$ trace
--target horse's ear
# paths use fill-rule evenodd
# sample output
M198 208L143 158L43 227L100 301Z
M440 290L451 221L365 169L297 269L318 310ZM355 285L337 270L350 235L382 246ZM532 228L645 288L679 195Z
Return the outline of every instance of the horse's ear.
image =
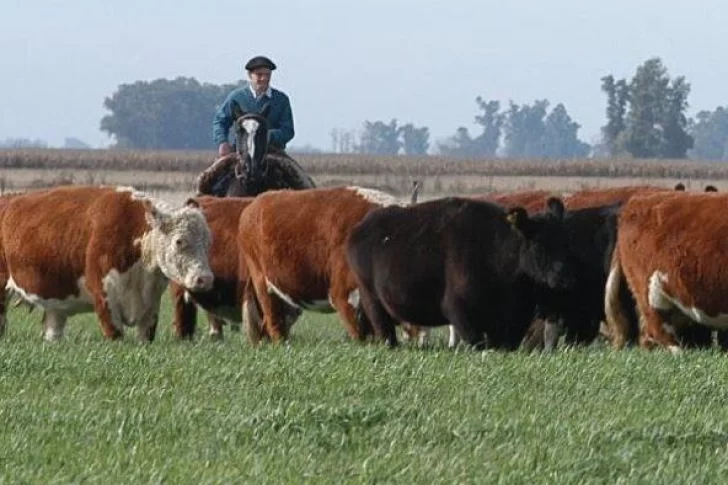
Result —
M266 102L266 103L260 112L260 116L261 116L267 119L269 115L270 111L270 102Z
M232 101L231 105L231 109L232 115L234 120L236 120L244 115L244 112L236 101Z

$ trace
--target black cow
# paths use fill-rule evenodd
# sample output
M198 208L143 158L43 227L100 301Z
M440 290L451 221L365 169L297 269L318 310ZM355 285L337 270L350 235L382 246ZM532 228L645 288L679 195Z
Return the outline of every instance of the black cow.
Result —
M549 199L545 213L530 217L522 207L507 211L494 203L451 197L421 203L410 207L388 207L371 211L354 229L347 242L347 257L357 280L361 305L376 334L392 346L397 346L395 324L406 321L424 328L451 324L466 343L482 348L486 343L493 348L516 349L532 319L537 299L546 289L568 288L576 284L567 246L567 238L562 226L564 211L563 203L557 198Z
M589 344L599 336L600 323L605 319L604 308L605 287L609 274L612 254L616 245L618 217L622 202L603 206L566 211L562 225L568 237L568 250L577 272L578 285L565 291L550 292L547 298L541 298L538 314L544 327L543 343L548 351L554 349L560 332L554 326L554 322L558 322L563 328L566 344ZM620 296L624 309L634 309L634 301L628 291L623 291ZM636 322L636 314L632 311L631 318Z

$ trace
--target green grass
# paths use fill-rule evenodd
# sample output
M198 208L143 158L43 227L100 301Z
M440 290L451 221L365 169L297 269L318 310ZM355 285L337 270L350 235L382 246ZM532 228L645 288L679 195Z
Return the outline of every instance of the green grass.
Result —
M227 333L224 343L209 341L204 335L192 343L176 343L171 336L167 300L158 342L146 346L137 343L131 331L123 342L103 342L94 315L72 318L63 342L48 344L40 341L40 313L12 312L7 336L0 344L0 483L206 483L561 483L725 483L728 470L728 359L712 352L691 352L675 358L665 352L613 352L600 347L549 355L446 350L441 343L425 351L406 346L393 352L381 346L349 343L335 317L308 314L294 329L290 346L249 347L240 333Z

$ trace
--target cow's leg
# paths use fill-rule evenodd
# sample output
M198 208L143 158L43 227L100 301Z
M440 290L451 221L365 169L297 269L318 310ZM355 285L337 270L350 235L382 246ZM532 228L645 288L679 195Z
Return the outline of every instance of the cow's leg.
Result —
M254 277L251 270L251 278L255 292L256 297L263 317L263 326L270 340L275 343L285 339L288 331L281 324L282 320L281 318L282 302L273 294L268 292L268 288L264 276L257 274Z
M104 294L100 292L94 292L94 308L97 315L104 338L110 340L120 339L123 335L122 329L114 324L108 301Z
M534 319L528 329L521 345L527 351L531 351L543 348L545 344L546 334L546 319L538 317Z
M720 349L725 351L728 350L728 331L724 330L718 330L717 333L717 341L720 348Z
M626 283L617 249L615 249L608 277L605 288L605 298L604 302L606 327L611 340L612 347L616 349L621 349L626 345L630 337L630 320L623 305L624 301L623 295L624 295Z
M641 328L640 341L640 346L644 348L651 349L657 344L663 346L674 353L679 352L679 344L675 335L669 332L665 327L662 316L645 302L644 307L640 303L640 299L638 299L638 308L640 311Z
M362 341L366 339L366 330L360 327L355 308L350 301L351 292L342 285L340 287L332 286L331 290L331 301L333 306L337 311L342 319L349 336L353 339L358 341Z
M399 325L402 327L402 341L411 341L415 342L420 347L426 346L429 340L430 329L411 324L407 322L403 322Z
M208 322L209 330L209 335L211 339L216 340L222 340L224 335L223 334L223 330L224 320L215 316L209 312L206 312Z
M267 337L264 327L263 316L253 286L252 281L249 280L246 284L243 291L242 314L243 325L249 342L256 345L263 339Z
M372 325L376 337L383 340L389 347L396 347L398 344L396 333L396 322L392 316L388 313L379 300L366 289L360 288L359 290L360 304L364 311L366 317Z
M472 346L477 350L484 350L486 343L485 336L480 325L479 317L472 310L466 299L461 298L455 295L446 297L443 307L443 313L447 320L453 327L463 341Z
M44 312L43 325L43 335L45 340L50 342L59 340L62 338L67 318L66 316L52 311L47 310Z
M182 339L191 339L195 333L197 314L197 309L195 303L186 295L186 291L181 287L173 283L170 287L170 293L172 298L174 315L173 326L176 337Z
M156 330L158 325L159 313L157 308L155 311L146 317L140 322L137 323L137 327L138 339L142 342L146 342L150 343L154 341L156 334Z
M448 346L449 348L453 348L457 346L460 342L461 340L460 336L457 332L457 331L453 325L449 325L448 327L449 333Z
M7 295L4 282L0 281L0 337L4 336L6 330L7 322Z

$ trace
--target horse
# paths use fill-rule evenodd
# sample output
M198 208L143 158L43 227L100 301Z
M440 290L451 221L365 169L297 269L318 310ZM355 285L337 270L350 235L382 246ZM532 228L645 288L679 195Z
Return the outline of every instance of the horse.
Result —
M264 105L260 113L243 111L237 102L232 102L232 111L234 120L233 125L236 136L235 152L220 158L198 178L197 195L252 197L269 190L286 189L307 189L316 187L314 180L304 171L300 165L283 150L269 144L268 135L270 129L268 120L269 104Z

